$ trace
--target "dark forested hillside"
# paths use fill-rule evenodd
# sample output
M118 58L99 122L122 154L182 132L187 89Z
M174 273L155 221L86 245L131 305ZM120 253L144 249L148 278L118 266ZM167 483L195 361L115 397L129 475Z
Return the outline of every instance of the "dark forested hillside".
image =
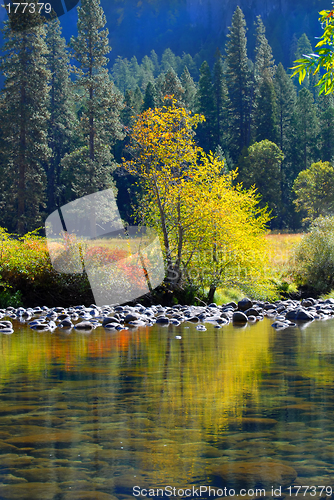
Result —
M160 55L168 47L181 56L183 51L194 56L198 53L206 60L211 59L216 47L223 48L234 10L239 5L245 16L250 35L254 32L253 23L260 14L265 24L269 43L273 47L274 58L286 66L291 63L291 46L295 35L298 39L304 32L311 40L319 34L318 12L322 9L328 9L332 6L330 0L174 0L102 0L101 4L105 10L110 36L113 61L118 56L131 58L134 54L139 60L153 49ZM253 37L248 35L250 51L254 47Z
M253 23L260 14L265 24L269 43L273 49L274 58L286 66L290 64L294 34L298 39L304 32L311 40L319 34L318 12L322 9L328 9L332 6L330 0L181 0L102 0L101 4L106 14L112 50L111 63L119 56L130 58L135 55L139 60L153 49L159 56L168 47L181 56L183 51L194 56L199 53L201 59L210 61L217 46L221 49L225 45L225 40L234 10L239 5L245 15L250 36L254 31ZM68 40L76 30L76 14L75 10L61 18L64 36ZM252 50L254 43L254 37L248 36L249 49ZM0 8L1 22L6 16L5 9Z

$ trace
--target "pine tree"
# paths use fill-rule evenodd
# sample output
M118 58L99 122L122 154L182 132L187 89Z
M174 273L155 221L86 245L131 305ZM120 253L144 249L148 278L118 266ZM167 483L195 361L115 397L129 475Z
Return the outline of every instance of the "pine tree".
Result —
M154 109L156 106L156 92L154 83L153 83L149 81L146 87L143 102L142 111L146 111L148 109Z
M238 6L232 17L232 24L227 35L228 39L226 46L226 80L230 100L233 119L230 128L233 147L233 158L237 159L243 147L248 146L250 139L251 94L251 81L250 72L248 67L246 29L246 24L243 12Z
M273 78L275 71L275 62L273 57L272 50L265 35L265 28L261 18L261 16L257 16L256 27L256 38L255 55L254 74L254 78L257 85L260 86L261 83L264 76Z
M283 65L279 62L275 75L274 82L276 97L277 118L278 132L278 145L285 155L287 153L291 135L291 123L297 97L295 87L292 81L284 70Z
M333 94L326 95L322 94L319 97L318 107L319 119L319 128L320 132L319 137L319 143L320 157L322 161L327 161L334 162L334 98Z
M49 107L50 117L48 123L48 134L49 146L51 150L51 157L47 166L47 209L50 214L56 207L67 202L59 192L61 175L61 159L75 147L75 136L74 132L77 127L74 105L73 95L69 73L69 57L67 52L65 39L61 36L62 32L59 19L55 18L48 23L46 30L46 43L49 51L47 55L47 66L51 73L50 88L50 98Z
M154 67L153 63L149 57L148 56L144 56L141 63L140 68L140 76L138 84L140 88L145 89L149 81L150 82L154 82Z
M215 140L216 112L214 100L214 90L212 82L212 77L209 65L205 60L200 68L200 76L196 98L196 112L205 115L205 122L199 124L196 133L200 146L207 152L215 150L216 145Z
M107 69L108 58L106 57L110 50L108 38L108 31L105 27L106 19L99 0L82 0L81 5L78 9L78 34L76 38L72 37L70 45L78 65L77 73L76 88L84 94L79 96L86 101L86 110L82 112L80 126L86 145L64 158L63 164L72 180L72 190L76 196L95 192L113 186L112 175L115 165L111 151L112 145L123 136L119 115L122 107L122 99L119 93L115 91Z
M48 160L50 154L47 135L48 108L50 71L48 71L46 58L47 48L45 41L45 30L38 14L26 17L22 14L11 13L3 31L5 43L3 49L4 55L1 61L1 69L5 76L5 80L0 103L3 142L5 147L5 162L2 166L2 177L6 184L1 186L6 210L3 222L8 228L22 234L41 225L45 206L45 192L46 178L43 166Z
M222 146L224 151L228 149L229 141L228 126L230 115L230 106L231 106L225 81L222 57L218 48L216 54L216 61L213 70L213 83L214 99L216 119L215 120L215 142L217 146Z
M253 109L254 125L252 128L252 135L255 141L259 142L266 139L273 142L277 141L276 116L276 104L275 91L273 81L273 76L276 68L275 67L271 48L265 35L265 28L261 16L257 16L256 24L256 41L255 52L254 75L254 100Z
M143 96L139 86L137 86L133 94L133 107L135 114L139 114L141 112L143 104Z
M276 98L273 81L267 69L262 74L261 82L258 88L255 101L254 120L254 133L255 140L257 143L266 139L272 142L276 143L278 138L277 129L277 121Z
M140 67L137 60L136 56L133 56L130 61L130 71L131 75L136 82L136 83L139 81L140 77Z
M174 98L177 102L177 105L182 106L184 105L184 90L180 81L175 72L173 68L170 68L166 74L162 75L157 81L157 85L158 91L160 95L160 103L164 102L164 106L168 103L164 100L166 96L174 96Z
M177 69L177 64L176 57L172 50L170 48L166 48L162 55L161 61L162 71L167 72L171 69L173 69L176 73Z
M296 60L304 57L305 54L311 54L313 51L313 49L309 39L305 33L303 33L297 42L297 46L294 60ZM318 92L315 87L318 80L318 75L313 75L309 76L307 75L301 85L302 88L306 88L310 90L312 94L315 101L316 101L318 96ZM296 85L300 88L299 80L296 75L293 80Z
M180 71L182 74L184 71L186 67L192 78L197 78L198 74L198 70L197 69L196 64L191 55L183 52Z
M192 111L194 111L195 103L196 91L196 86L193 79L190 74L187 67L186 65L181 76L181 83L184 90L184 94L183 98L186 108Z
M126 90L135 88L136 83L135 79L131 73L129 61L125 58L123 59L119 56L118 56L113 66L112 71L112 78L118 90L125 94Z
M294 209L291 190L294 176L293 177L294 161L291 155L293 145L292 140L294 136L293 129L293 119L297 96L296 90L294 84L285 71L280 62L275 72L274 82L276 98L277 134L277 144L283 152L285 157L281 164L281 178L282 208L279 227L283 228L293 224Z
M151 60L153 64L154 70L153 75L154 73L154 77L156 77L159 75L160 71L160 66L158 57L155 51L153 50L151 50L150 55L150 60Z
M319 120L317 115L317 111L312 94L308 89L304 88L299 91L293 119L293 129L292 140L290 145L292 154L292 166L293 180L296 178L300 171L306 169L313 163L318 160L318 145L317 141L319 130Z

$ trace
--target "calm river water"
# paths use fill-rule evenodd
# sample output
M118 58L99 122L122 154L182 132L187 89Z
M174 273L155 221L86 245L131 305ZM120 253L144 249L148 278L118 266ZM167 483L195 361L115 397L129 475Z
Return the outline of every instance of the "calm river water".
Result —
M273 321L266 319L242 329L229 325L217 330L209 323L206 331L197 331L195 325L142 328L113 333L99 328L89 333L74 331L36 332L16 322L13 335L0 335L0 500L102 500L140 498L155 495L174 498L214 498L214 491L220 497L225 486L229 488L224 495L254 496L250 488L264 486L266 497L274 497L270 486L279 487L282 478L281 497L295 497L296 485L312 486L316 489L299 490L299 498L330 498L334 479L334 320L321 321L277 332L270 326ZM248 490L240 494L242 485Z

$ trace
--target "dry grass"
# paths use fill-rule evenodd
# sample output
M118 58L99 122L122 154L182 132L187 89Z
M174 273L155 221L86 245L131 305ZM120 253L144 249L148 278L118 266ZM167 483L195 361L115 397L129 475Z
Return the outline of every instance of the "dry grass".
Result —
M302 232L297 234L269 234L266 236L269 246L269 265L279 274L285 276L291 264L292 259L294 250L303 237Z

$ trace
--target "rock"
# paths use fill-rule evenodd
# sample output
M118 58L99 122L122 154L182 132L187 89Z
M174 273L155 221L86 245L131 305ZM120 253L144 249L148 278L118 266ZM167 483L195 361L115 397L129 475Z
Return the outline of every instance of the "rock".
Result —
M63 314L58 315L57 319L60 321L61 321L67 318L70 318L69 314L65 313L61 313Z
M233 309L236 309L238 307L236 303L233 301L232 301L228 303L223 307L225 308L229 308L229 307Z
M162 316L161 316L157 318L156 321L157 324L169 324L169 318Z
M212 446L207 445L201 449L201 456L205 458L217 458L222 456L223 452L220 450Z
M119 331L124 330L128 330L128 328L120 324L118 326L117 324L114 328ZM107 324L106 328L108 326Z
M257 319L258 317L251 315L249 316L248 317L248 322L251 323L256 323L257 321Z
M72 328L74 326L70 318L69 317L64 319L58 324L58 327L63 328Z
M288 311L285 316L286 319L289 320L295 320L298 312L299 312L300 309L294 309L289 311Z
M105 317L102 322L102 326L105 327L106 325L111 323L120 324L120 322L117 318L113 317Z
M230 462L213 468L212 473L217 482L224 485L234 486L238 488L242 485L248 488L260 487L267 488L291 485L297 476L297 472L292 467L276 462Z
M253 306L253 302L248 298L246 297L242 299L238 302L238 310L241 311L245 311Z
M52 500L58 496L62 492L57 484L58 483L51 483L43 482L45 483L36 482L34 483L14 484L2 486L0 484L0 498L6 500L30 500L34 499L43 500Z
M197 325L196 328L198 331L205 331L207 330L205 326L203 325Z
M274 329L279 330L281 330L289 327L290 325L289 323L285 322L276 321L271 325Z
M65 493L62 497L63 500L116 500L118 499L114 496L100 491L90 491L84 490L80 491L81 490L73 492L69 491Z
M193 316L186 318L186 321L195 323L198 322L199 322L199 318L196 316Z
M248 309L243 312L247 315L245 316L258 316L260 314L259 310L254 308L255 307L252 307Z
M27 480L27 479L20 477L15 476L11 474L0 474L0 481L6 484L20 484L29 482Z
M276 425L279 422L275 419L270 418L254 417L242 417L244 418L234 420L229 423L229 429L236 429L241 428L246 431L252 432L257 431L264 429L270 428Z
M54 443L59 444L57 445L65 444L69 446L76 442L90 442L94 440L91 436L75 432L67 431L49 431L51 432L46 432L20 436L16 436L6 440L7 443L20 446L18 447L31 446L50 445Z
M108 323L104 325L103 328L109 330L117 330L117 327L120 327L121 325L117 323Z
M0 328L0 333L4 334L8 334L6 335L14 333L14 330L11 328L2 328L1 330Z
M0 330L7 328L13 328L13 326L11 322L7 320L2 320L0 323Z
M39 331L51 331L51 329L48 323L41 323L33 325L32 324L31 329L33 329Z
M295 320L300 321L313 321L314 319L313 315L307 311L303 310L299 310L297 314L296 315ZM290 319L289 317L288 319Z
M80 322L74 326L75 329L90 330L94 328L94 324L88 321L82 321Z
M239 311L235 311L233 314L232 321L233 319L233 323L243 323L243 324L247 323L248 319L246 315L243 312Z
M303 299L301 303L301 306L304 307L311 307L316 304L315 303L314 299L310 298L306 299Z
M140 317L138 314L127 313L129 314L126 314L125 318L124 319L124 323L129 323L131 321L135 321L141 318Z

